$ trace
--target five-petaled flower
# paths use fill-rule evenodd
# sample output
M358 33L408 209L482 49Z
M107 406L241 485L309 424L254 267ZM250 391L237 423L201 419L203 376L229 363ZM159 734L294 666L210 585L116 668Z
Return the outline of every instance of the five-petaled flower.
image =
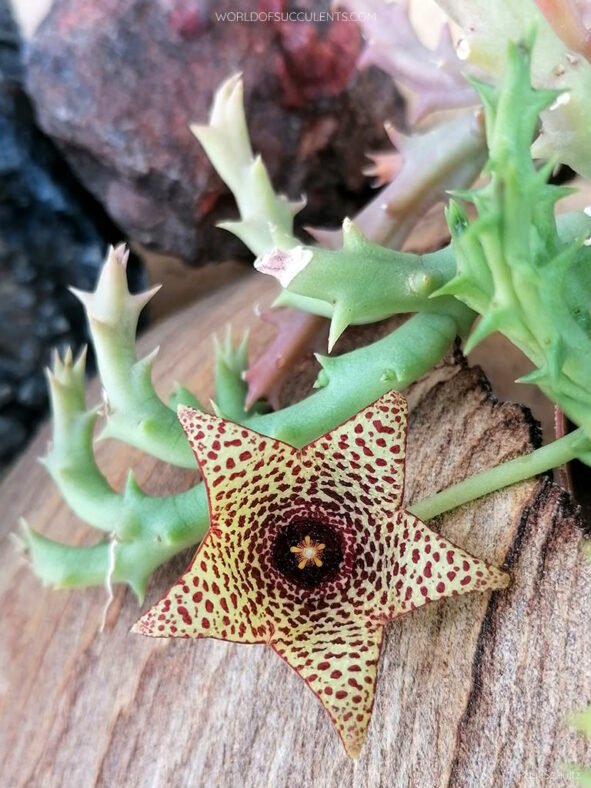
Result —
M213 637L235 642L268 644L304 679L330 715L351 758L357 756L365 738L373 704L378 662L385 623L422 605L444 597L507 586L509 576L450 543L402 508L405 463L406 403L401 394L390 392L343 424L299 450L228 421L182 406L178 416L197 457L208 493L211 525L188 570L166 595L134 626L134 631L154 637Z

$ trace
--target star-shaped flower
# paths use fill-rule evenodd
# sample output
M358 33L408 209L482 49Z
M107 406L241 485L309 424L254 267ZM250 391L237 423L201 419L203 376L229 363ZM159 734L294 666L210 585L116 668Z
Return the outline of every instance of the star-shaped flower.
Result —
M137 622L133 631L153 637L211 637L243 643L266 643L304 679L330 715L351 758L357 756L364 741L372 709L384 624L422 605L444 597L507 586L508 575L453 545L402 508L405 464L406 402L400 394L391 391L343 424L299 450L228 421L181 406L178 415L197 458L207 488L210 512L210 528L187 571L169 592Z

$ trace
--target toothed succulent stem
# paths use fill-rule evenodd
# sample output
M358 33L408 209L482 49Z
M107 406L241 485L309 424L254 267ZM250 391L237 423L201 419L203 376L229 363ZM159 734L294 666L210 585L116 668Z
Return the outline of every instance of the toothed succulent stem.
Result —
M407 136L387 125L386 130L397 151L396 155L400 165L393 178L353 219L355 225L370 241L398 250L420 217L436 203L447 200L447 192L452 189L468 187L478 176L486 159L486 148L482 112L470 110L462 115L436 125L428 131ZM314 228L311 233L325 248L340 249L344 237L341 230L318 230Z
M148 580L155 569L180 551L199 542L206 533L209 523L206 495L202 485L197 485L186 492L164 497L152 497L143 493L130 473L124 495L119 495L113 491L111 499L103 498L102 530L110 530L112 538L116 538L114 571L110 573L110 539L91 546L69 546L44 537L23 520L23 538L35 572L44 582L59 588L85 587L104 584L109 577L114 583L125 582L132 588L141 603ZM86 480L80 492L80 496L88 496L88 507L100 506L101 501L92 497L93 480ZM57 483L65 498L63 483Z
M390 250L371 242L363 236L350 220L343 222L343 247L337 251L298 246L287 252L276 250L258 259L255 264L258 270L276 276L285 288L277 302L282 305L298 306L314 313L332 317L329 338L329 353L345 329L350 325L375 322L395 314L420 311L445 313L455 299L430 299L431 295L454 276L455 262L450 248L422 256Z
M214 373L215 383L215 409L218 416L231 420L239 422L245 418L247 386L243 376L248 364L248 333L246 333L238 346L234 347L230 328L228 327L224 340L220 341L214 337L215 361Z
M591 220L584 215L554 219L554 204L571 190L546 184L553 162L537 170L531 158L530 147L540 112L557 98L556 91L532 89L530 81L530 52L532 43L510 44L506 76L498 87L474 81L485 107L487 136L490 156L486 169L491 175L489 183L480 190L456 193L459 198L474 203L479 217L471 223L457 203L449 208L448 219L457 266L457 274L431 296L453 295L483 315L466 344L466 353L490 333L499 330L527 355L537 368L521 381L535 384L569 416L572 421L591 435L591 324L589 314L591 250L587 240L591 231Z
M105 425L100 436L114 438L128 443L162 460L181 467L194 468L196 463L176 418L176 414L162 402L154 390L152 382L152 366L158 349L138 361L135 346L135 335L140 312L160 287L133 296L128 289L126 272L127 254L122 246L110 251L94 292L72 291L82 303L86 312L105 398Z
M202 486L198 485L183 493L160 497L146 495L138 485L130 470L123 494L114 491L99 469L94 458L92 444L97 409L86 411L84 399L84 352L74 364L69 350L62 362L56 353L53 371L48 371L53 415L53 437L50 449L43 462L68 505L83 521L116 537L114 582L128 582L141 599L147 581L154 568L185 547L198 541L204 534L208 525L207 504ZM70 585L93 585L106 579L109 565L108 542L91 547L70 547L45 539L24 523L24 537L37 574L48 582Z
M285 198L275 195L264 166L253 158L243 105L243 89L240 77L236 76L225 82L216 94L209 125L192 127L217 171L232 191L238 204L241 221L221 225L239 236L258 257L255 267L278 278L284 289L275 305L291 306L322 316L331 317L330 350L344 329L350 324L373 322L397 313L424 310L445 313L449 300L433 301L428 297L455 274L455 264L451 250L421 257L391 251L371 242L353 222L347 219L343 224L343 249L335 251L301 245L293 235L293 214L296 206L287 212ZM445 189L468 184L477 176L484 159L483 123L480 114L469 113L446 124L443 132L432 132L407 138L397 133L396 139L408 164L405 178L399 174L396 187L387 187L382 198L391 203L387 211L380 210L378 225L371 219L373 208L360 214L359 221L373 239L401 242L422 210L444 196Z
M305 201L291 202L284 196L275 194L265 166L260 156L254 156L250 143L243 106L243 86L241 75L237 74L226 81L216 93L208 125L192 125L191 130L200 142L219 175L234 194L240 213L241 221L225 222L219 225L235 234L257 255L276 247L287 249L299 243L293 235L293 217L304 205Z
M89 524L102 530L110 531L116 509L115 501L116 495L98 469L92 449L92 437L98 413L96 408L87 411L85 406L84 377L86 351L82 352L74 365L71 350L67 349L63 362L56 351L54 358L53 370L48 369L47 374L52 410L52 437L47 454L41 461L60 490L61 494L74 512Z
M401 390L423 375L442 359L457 335L467 333L475 314L457 302L451 302L448 314L418 313L386 337L370 345L336 357L326 356L317 357L322 368L317 383L318 391L304 400L282 410L260 416L253 416L247 421L250 427L272 437L276 437L297 447L301 447L350 417L390 389Z
M22 539L35 572L44 583L58 589L79 588L104 585L107 581L114 583L126 583L134 591L139 603L143 602L147 583L154 570L182 550L195 544L205 535L208 525L207 505L203 485L194 489L194 500L187 506L183 508L186 516L190 516L192 523L190 527L177 528L174 539L167 539L165 534L161 535L152 534L148 536L128 541L117 541L113 544L111 540L106 539L92 546L69 546L47 538L30 527L25 521L21 521ZM172 507L160 510L160 516L171 516ZM114 549L114 566L111 568L112 552ZM177 523L180 515L176 514Z

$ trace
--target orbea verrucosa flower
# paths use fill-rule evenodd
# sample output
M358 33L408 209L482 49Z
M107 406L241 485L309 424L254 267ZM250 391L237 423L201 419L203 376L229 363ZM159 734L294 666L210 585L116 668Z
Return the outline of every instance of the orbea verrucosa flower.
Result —
M208 492L211 526L190 567L168 594L140 619L133 631L155 637L213 637L235 642L268 644L303 678L328 711L350 756L357 757L364 740L372 709L383 630L386 622L442 597L507 586L509 576L451 544L402 508L405 463L406 403L401 394L390 392L343 424L299 450L228 421L181 406L178 415L197 458Z

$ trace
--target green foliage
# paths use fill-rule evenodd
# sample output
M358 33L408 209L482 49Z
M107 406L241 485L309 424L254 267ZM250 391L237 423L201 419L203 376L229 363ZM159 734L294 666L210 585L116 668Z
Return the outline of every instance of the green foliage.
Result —
M245 402L247 391L247 385L244 380L243 375L248 365L248 334L246 333L237 348L233 345L230 327L228 327L224 338L221 342L214 336L215 364L214 368L215 390L215 409L218 416L239 422L245 417Z
M176 418L176 412L163 403L153 388L152 379L152 368L158 348L139 360L136 353L135 337L139 316L142 310L159 289L159 286L140 294L130 294L126 275L127 255L122 247L110 251L94 292L72 291L84 306L92 338L103 390L105 423L101 433L101 438L113 438L124 441L165 461L187 468L196 468L196 462Z
M63 361L56 354L52 371L48 371L53 417L52 441L47 455L42 461L70 508L86 523L108 534L109 538L91 547L72 547L59 544L39 534L23 520L22 537L36 572L44 581L60 588L102 584L107 578L111 561L110 551L114 550L113 582L127 582L141 602L149 578L154 569L176 553L199 540L208 528L208 518L205 491L199 485L183 493L167 496L150 496L142 491L130 470L122 493L115 492L98 467L93 454L93 432L100 408L86 409L84 391L84 354L74 363L69 351Z
M540 111L556 99L556 92L532 90L529 78L530 46L510 44L506 74L498 87L474 81L485 107L489 158L485 170L490 176L489 182L478 190L456 193L455 197L474 204L479 217L471 222L459 204L452 200L447 215L457 269L455 275L433 295L452 295L481 314L481 318L466 345L467 352L493 331L500 331L525 353L537 368L522 382L535 383L578 425L591 435L591 249L586 244L591 225L586 216L569 217L561 228L553 215L556 202L572 190L547 184L552 162L537 170L530 154L530 143L536 129Z
M286 250L298 243L292 232L294 215L304 206L305 201L291 202L281 195L275 194L265 166L260 156L254 156L250 142L243 107L243 83L239 74L226 81L215 95L208 125L193 125L191 130L201 143L217 172L234 194L241 216L240 221L225 222L219 226L234 233L256 254L264 253L273 245Z
M331 318L329 353L343 331L350 325L375 322L395 314L409 312L443 312L453 308L450 297L433 300L428 297L453 274L455 267L452 252L423 255L409 254L388 249L372 242L362 235L353 222L346 220L343 224L343 240L341 250L328 250L315 247L309 248L310 261L292 280L276 302L281 305L299 306L312 312ZM283 255L285 265L289 266L289 255Z

